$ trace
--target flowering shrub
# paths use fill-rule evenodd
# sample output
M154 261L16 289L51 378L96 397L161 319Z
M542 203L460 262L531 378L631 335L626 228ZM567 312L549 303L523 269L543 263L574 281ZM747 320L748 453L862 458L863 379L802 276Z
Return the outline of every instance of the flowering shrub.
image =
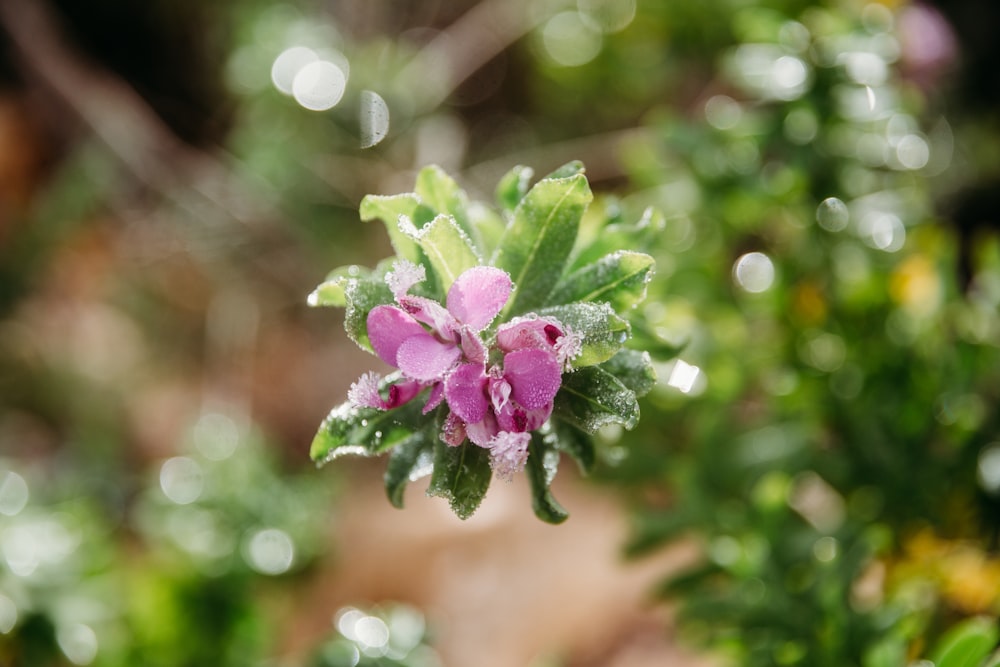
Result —
M649 353L625 347L633 333L626 316L643 298L655 264L648 254L621 250L616 244L639 244L659 220L650 211L635 225L597 221L586 236L580 231L592 194L580 163L570 163L528 188L532 170L519 166L507 174L496 189L500 212L470 201L451 178L434 166L419 172L414 193L365 197L360 208L362 220L384 220L396 254L371 271L354 266L337 269L310 296L310 304L344 306L346 332L357 344L396 370L386 376L368 371L350 387L347 401L330 412L312 443L311 456L322 464L343 454L390 455L384 482L391 502L400 507L406 482L430 473L429 493L447 498L456 514L465 519L477 509L494 474L505 479L525 470L532 487L534 512L545 521L560 522L568 516L548 491L561 453L569 454L585 472L594 465L593 433L609 423L632 429L639 419L638 398L650 390L656 378Z

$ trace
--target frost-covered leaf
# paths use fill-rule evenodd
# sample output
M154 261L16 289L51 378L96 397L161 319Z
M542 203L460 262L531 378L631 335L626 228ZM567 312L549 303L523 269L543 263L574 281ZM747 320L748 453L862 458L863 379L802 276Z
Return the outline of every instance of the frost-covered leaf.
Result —
M507 213L512 213L528 191L530 187L530 182L535 170L526 166L518 165L506 173L500 180L495 191L495 198L501 209Z
M418 174L415 187L415 193L420 199L422 204L430 209L437 215L451 215L460 229L468 236L474 248L478 250L480 241L478 233L471 223L467 208L468 204L466 194L446 172L436 165L431 165L422 169Z
M345 289L349 280L370 277L372 271L356 265L341 266L328 273L325 279L307 298L307 304L314 307L321 306L343 307L347 305Z
M398 223L400 216L406 216L418 228L434 217L433 213L421 204L420 198L414 192L389 196L369 195L363 198L359 208L360 218L366 222L377 219L382 220L385 225L390 241L397 256L415 263L420 263L421 257L417 244L400 231Z
M545 303L547 297L562 274L575 241L581 218L593 195L584 175L580 173L567 178L541 180L528 192L515 209L513 219L501 239L491 263L509 272L517 288L507 307L507 314L516 315L536 309Z
M418 230L405 216L400 219L400 229L419 246L427 258L437 278L440 290L445 293L458 276L467 269L481 264L481 259L477 256L471 240L458 225L452 216L443 214L438 216Z
M546 442L557 450L565 453L575 460L581 472L586 474L592 471L596 459L594 443L592 437L577 428L561 420L557 419L551 421L552 431L546 435Z
M633 222L618 221L610 222L606 220L596 225L587 225L581 229L578 248L571 260L572 268L578 269L597 261L609 254L626 248L635 251L648 250L661 236L667 225L661 211L648 206L637 221Z
M413 401L392 410L382 411L371 408L357 408L346 402L333 409L322 423L311 444L309 457L322 464L346 454L368 456L380 454L401 443L421 427L422 423L421 407L418 401Z
M529 445L529 454L525 468L532 494L532 505L535 515L543 521L553 524L560 524L568 518L568 513L556 500L550 491L550 485L556 474L559 456L558 452L547 448L539 435L535 432Z
M615 311L621 313L626 311L642 301L646 295L646 287L653 274L655 262L652 257L643 253L627 251L617 251L575 271L563 279L557 286L549 298L550 303L567 303L591 301L609 303Z
M384 476L384 483L387 495L392 505L398 508L403 508L403 495L407 484L430 472L433 460L434 445L437 425L431 420L424 429L411 435L391 450Z
M578 160L573 160L559 167L544 177L546 179L554 179L567 178L578 175L582 175L584 173L585 169L583 162Z
M616 314L608 304L585 302L545 308L537 312L541 316L554 317L572 332L582 337L583 346L581 354L572 360L573 367L580 368L601 363L608 360L618 352L629 337L630 330L629 323Z
M372 351L367 331L367 317L369 312L378 305L394 303L393 295L380 274L375 273L363 278L348 280L344 286L344 291L346 306L344 325L349 337L363 349Z
M554 414L586 432L592 434L602 427L609 424L620 424L629 430L639 422L639 406L635 394L616 378L605 370L591 366L564 375L562 385L554 403Z
M448 500L451 508L459 518L466 519L472 515L479 506L488 488L492 474L488 450L468 442L453 448L438 439L435 443L434 467L427 493L432 496L442 497Z
M638 397L646 395L654 386L656 382L656 373L650 355L644 351L622 349L610 359L600 365L602 369L612 374Z

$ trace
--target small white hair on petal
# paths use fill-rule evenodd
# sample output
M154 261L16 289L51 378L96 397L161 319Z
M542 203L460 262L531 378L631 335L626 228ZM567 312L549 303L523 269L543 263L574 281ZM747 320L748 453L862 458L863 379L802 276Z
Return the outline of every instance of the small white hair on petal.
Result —
M498 477L511 482L514 474L523 471L528 457L528 448L531 438L530 434L526 432L516 432L500 431L491 441L489 446L491 454L491 466Z
M357 407L384 408L385 401L381 396L378 391L379 384L382 378L379 374L373 371L368 371L361 376L358 380L351 385L348 391L348 400L353 406Z
M579 356L582 352L583 346L583 337L566 327L562 327L565 333L557 339L554 345L554 349L556 353L557 359L564 371L569 372L572 368L572 360Z
M385 275L385 282L398 300L401 296L406 295L412 286L426 279L426 271L424 265L418 265L406 259L401 259L393 263L393 269Z

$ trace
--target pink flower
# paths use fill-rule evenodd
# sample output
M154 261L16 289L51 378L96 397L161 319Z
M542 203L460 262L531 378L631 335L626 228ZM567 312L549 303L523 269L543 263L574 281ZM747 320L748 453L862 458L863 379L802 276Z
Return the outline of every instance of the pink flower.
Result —
M514 319L498 328L496 340L498 348L504 352L526 349L541 349L553 352L563 370L570 371L572 359L579 355L582 349L582 340L561 323L553 318L531 314Z
M433 387L424 411L428 412L443 400L443 380L462 359L485 363L486 351L479 335L493 320L504 306L513 288L508 274L494 267L478 266L468 269L457 278L448 291L445 307L432 299L409 294L410 287L425 279L425 269L404 260L397 263L386 279L398 305L379 305L369 312L366 323L369 339L376 354L388 364L399 369L405 379L394 399L406 402L427 385ZM383 399L370 386L379 380L365 376L351 387L350 399L355 405L385 409L386 404L395 406L391 387L389 399Z
M445 441L451 444L460 444L464 438L457 435L462 432L475 444L490 449L494 469L503 477L522 469L526 460L530 433L543 425L552 413L553 400L561 385L561 366L551 350L526 348L504 354L502 365L494 365L487 372L482 364L472 363L461 364L446 378L444 390L445 398L451 411L445 430Z

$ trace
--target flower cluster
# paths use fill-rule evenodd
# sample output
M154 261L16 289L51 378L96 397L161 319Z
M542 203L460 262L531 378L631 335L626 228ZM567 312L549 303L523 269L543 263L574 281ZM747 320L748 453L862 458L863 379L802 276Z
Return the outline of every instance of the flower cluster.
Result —
M366 326L372 349L384 362L399 369L402 379L389 385L385 397L378 391L381 379L375 372L367 373L351 386L348 398L353 406L386 410L397 408L429 388L424 415L445 402L449 410L439 437L450 446L460 446L466 439L490 451L491 464L498 475L507 478L524 468L532 433L550 419L554 399L562 383L562 372L571 370L571 360L581 352L582 340L554 318L527 314L500 325L491 338L483 338L508 301L514 286L507 272L491 266L475 266L461 273L449 288L444 305L432 299L411 294L409 289L426 278L424 267L400 259L385 278L397 305L378 305L367 314Z
M663 228L662 216L649 209L634 223L624 222L631 214L591 217L587 234L579 233L592 195L582 164L572 161L532 184L530 168L514 167L496 185L496 207L473 201L441 168L427 166L418 173L413 193L365 196L358 210L363 221L382 220L394 249L393 257L370 269L354 265L336 267L308 297L310 305L344 308L344 330L357 345L396 370L385 377L369 371L351 385L347 400L331 409L310 444L310 456L321 465L345 455L388 456L383 482L390 503L401 508L408 483L428 476L427 494L447 499L456 516L467 519L479 507L492 480L524 471L535 515L546 522L559 523L569 516L550 492L561 458L569 457L587 474L597 462L595 435L608 424L633 429L640 417L639 398L654 388L656 376L651 354L638 348L646 341L664 349L641 325L633 337L632 321L642 322L635 308L644 298L656 262L639 250Z

